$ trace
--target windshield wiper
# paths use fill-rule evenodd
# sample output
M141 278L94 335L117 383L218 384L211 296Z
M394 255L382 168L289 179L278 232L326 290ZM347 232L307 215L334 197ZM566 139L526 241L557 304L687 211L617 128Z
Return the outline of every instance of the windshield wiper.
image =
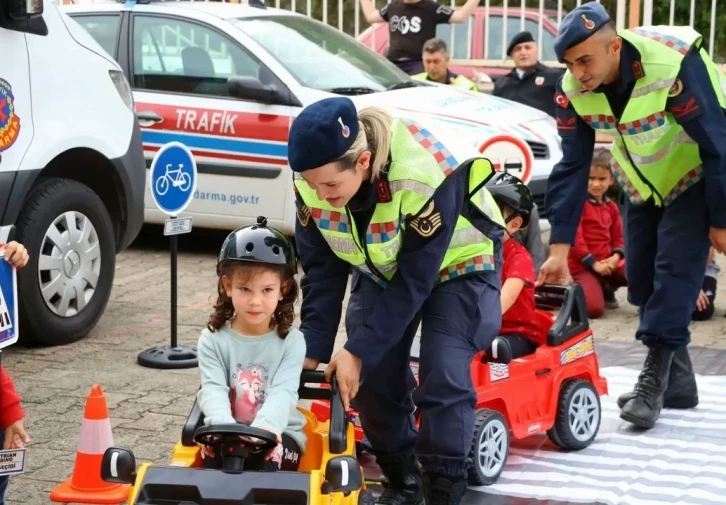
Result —
M409 81L406 81L398 83L395 84L387 88L387 91L391 91L396 90L409 88L421 86L420 81L412 80Z
M373 93L380 91L367 87L334 87L336 88L325 89L324 91L336 94L345 95L361 95Z

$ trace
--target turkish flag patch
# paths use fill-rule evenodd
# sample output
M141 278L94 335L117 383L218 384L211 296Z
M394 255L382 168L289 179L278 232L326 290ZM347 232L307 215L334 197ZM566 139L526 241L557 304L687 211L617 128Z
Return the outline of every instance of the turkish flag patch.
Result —
M562 93L559 92L555 94L554 100L557 105L564 109L568 107L570 102L566 95Z

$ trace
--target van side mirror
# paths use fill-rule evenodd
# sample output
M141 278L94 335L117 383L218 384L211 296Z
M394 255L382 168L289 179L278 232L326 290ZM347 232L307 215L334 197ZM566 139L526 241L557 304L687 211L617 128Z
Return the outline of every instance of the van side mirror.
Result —
M101 477L103 481L112 483L129 484L134 485L136 477L136 464L134 455L130 450L111 447L104 452L101 465Z
M28 19L43 14L43 0L11 0L9 3L9 13L11 18L19 20L24 19Z
M246 76L231 76L227 82L229 95L233 97L248 100L258 101L265 104L275 104L286 105L289 100L274 86L261 83L258 79Z

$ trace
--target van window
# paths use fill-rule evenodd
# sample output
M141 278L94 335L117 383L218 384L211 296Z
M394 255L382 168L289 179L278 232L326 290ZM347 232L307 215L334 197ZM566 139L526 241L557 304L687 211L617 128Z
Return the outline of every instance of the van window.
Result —
M487 52L485 59L498 60L502 59L502 50L506 51L509 42L514 35L522 31L520 14L507 14L507 28L506 39L503 45L503 17L500 15L490 15L489 20L489 29L486 35L488 43ZM532 19L525 18L524 30L531 32L538 44L541 43L542 49L542 54L541 61L556 61L556 57L554 51L554 43L555 37L543 25L542 37L542 41L538 40L539 23ZM505 53L504 59L508 58Z
M105 14L103 15L74 15L73 19L83 27L99 44L109 55L115 59L115 49L120 23L120 16L116 14Z
M220 96L228 96L227 79L235 75L259 78L260 63L245 51L235 42L208 26L196 23L175 19L142 15L136 15L133 24L133 59L134 87L150 90Z

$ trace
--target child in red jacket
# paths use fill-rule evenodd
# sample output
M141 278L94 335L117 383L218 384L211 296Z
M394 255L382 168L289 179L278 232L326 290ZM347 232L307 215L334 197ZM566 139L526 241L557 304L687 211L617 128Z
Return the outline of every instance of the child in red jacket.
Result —
M506 226L506 231L503 238L503 263L501 275L501 301L502 321L499 333L509 346L508 350L497 349L495 358L505 354L514 359L533 353L537 347L546 341L538 324L535 309L535 293L534 289L535 273L533 258L525 247L514 238L515 233L529 224L534 202L531 192L521 180L505 172L499 172L485 185L501 210Z
M24 448L26 444L30 442L30 438L25 431L23 421L25 415L21 405L21 398L17 392L11 379L6 373L4 368L0 364L0 429L0 445L3 450ZM27 263L28 259L27 249L17 242L10 242L6 244L0 244L0 253L4 253L4 259L17 269L24 267ZM5 494L9 480L9 476L0 476L0 505L5 505Z
M591 165L587 198L577 232L574 246L570 249L568 260L569 269L574 281L581 285L585 295L589 318L599 318L604 314L605 308L617 308L618 305L614 295L616 288L626 286L622 221L617 203L605 195L613 179L610 167L611 154L606 149L596 149Z

